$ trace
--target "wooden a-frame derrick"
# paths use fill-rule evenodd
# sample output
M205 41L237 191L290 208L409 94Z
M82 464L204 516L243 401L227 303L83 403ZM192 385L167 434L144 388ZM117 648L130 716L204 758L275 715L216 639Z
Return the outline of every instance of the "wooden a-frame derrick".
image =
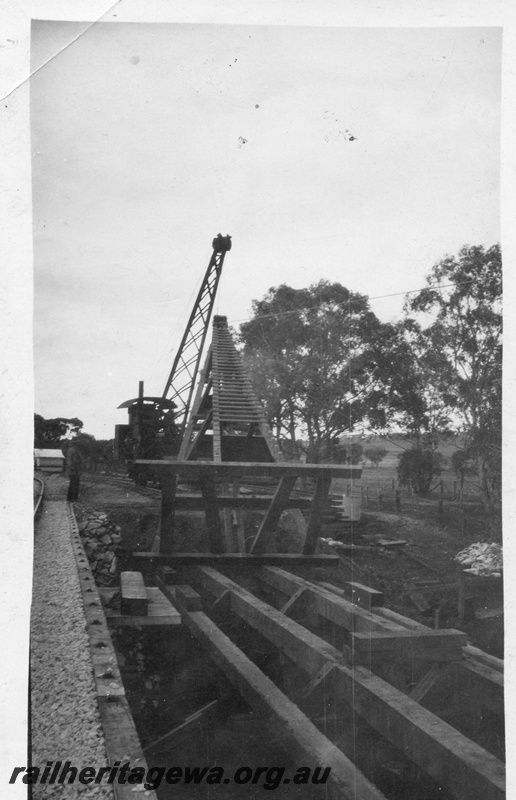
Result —
M300 515L300 525L305 528L304 555L314 555L332 477L360 478L360 468L320 466L315 472L306 465L285 463L265 417L264 411L257 398L244 364L235 346L228 328L226 317L214 316L212 341L203 367L177 461L139 460L139 464L151 465L161 475L162 491L162 512L160 538L160 553L174 552L174 511L191 507L196 501L195 496L177 494L177 477L195 476L199 484L201 496L196 499L204 508L211 552L215 553L234 552L256 554L266 553L269 541L285 508L307 509L308 513L307 525ZM240 492L240 480L264 477L275 479L276 490L272 497L264 494L254 497ZM266 511L252 542L246 546L240 509ZM297 479L308 474L315 479L313 498L293 494ZM223 465L234 468L224 472L220 469Z

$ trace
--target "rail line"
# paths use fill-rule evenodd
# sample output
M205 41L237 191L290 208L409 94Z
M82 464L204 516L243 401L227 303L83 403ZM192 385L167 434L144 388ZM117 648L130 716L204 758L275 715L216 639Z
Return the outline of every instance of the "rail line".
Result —
M33 516L35 519L38 512L42 502L45 490L45 485L42 479L34 476L33 480L34 482L33 499L34 507Z

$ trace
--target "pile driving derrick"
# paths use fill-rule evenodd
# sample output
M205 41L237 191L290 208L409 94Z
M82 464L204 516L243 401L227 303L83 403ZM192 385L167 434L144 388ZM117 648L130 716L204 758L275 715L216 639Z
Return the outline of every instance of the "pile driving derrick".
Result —
M201 376L191 414L187 424L179 455L179 460L208 459L216 462L227 461L262 462L282 461L282 455L268 425L262 405L258 400L242 359L232 339L225 316L214 316L212 341Z
M206 523L212 553L236 552L255 556L266 553L284 510L288 508L308 508L308 522L298 513L298 523L304 538L302 555L314 556L332 476L347 479L361 477L361 468L330 465L307 465L284 462L240 355L236 349L225 316L215 316L213 323L213 338L200 378L195 398L176 461L137 460L139 465L157 470L163 490L160 543L161 553L174 552L174 511L190 507L193 497L177 494L178 477L197 480L199 484L199 505L204 507ZM244 542L242 511L246 508L251 511L266 510L255 535ZM264 480L274 486L274 494L249 495L249 491L242 493L241 483L259 481L262 486ZM310 500L293 492L298 479L307 477L313 480L313 496Z

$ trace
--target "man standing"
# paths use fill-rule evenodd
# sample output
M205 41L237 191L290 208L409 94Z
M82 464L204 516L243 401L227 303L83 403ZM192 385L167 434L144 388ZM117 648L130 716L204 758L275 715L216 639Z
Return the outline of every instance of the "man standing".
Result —
M68 449L66 456L68 471L70 480L68 490L67 499L70 503L78 500L80 485L80 477L82 465L82 457L77 447L72 444Z

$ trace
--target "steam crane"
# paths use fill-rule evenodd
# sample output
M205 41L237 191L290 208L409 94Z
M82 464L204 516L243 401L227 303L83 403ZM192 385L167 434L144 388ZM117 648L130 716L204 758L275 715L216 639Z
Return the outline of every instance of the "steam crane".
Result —
M145 483L151 476L149 470L135 464L135 459L150 459L177 458L187 421L218 285L226 253L232 248L230 235L223 236L219 233L212 242L213 252L170 372L162 396L144 396L143 381L139 382L139 397L124 402L117 408L128 408L129 424L116 426L115 437L115 449L117 458L127 461L129 475L139 483Z

